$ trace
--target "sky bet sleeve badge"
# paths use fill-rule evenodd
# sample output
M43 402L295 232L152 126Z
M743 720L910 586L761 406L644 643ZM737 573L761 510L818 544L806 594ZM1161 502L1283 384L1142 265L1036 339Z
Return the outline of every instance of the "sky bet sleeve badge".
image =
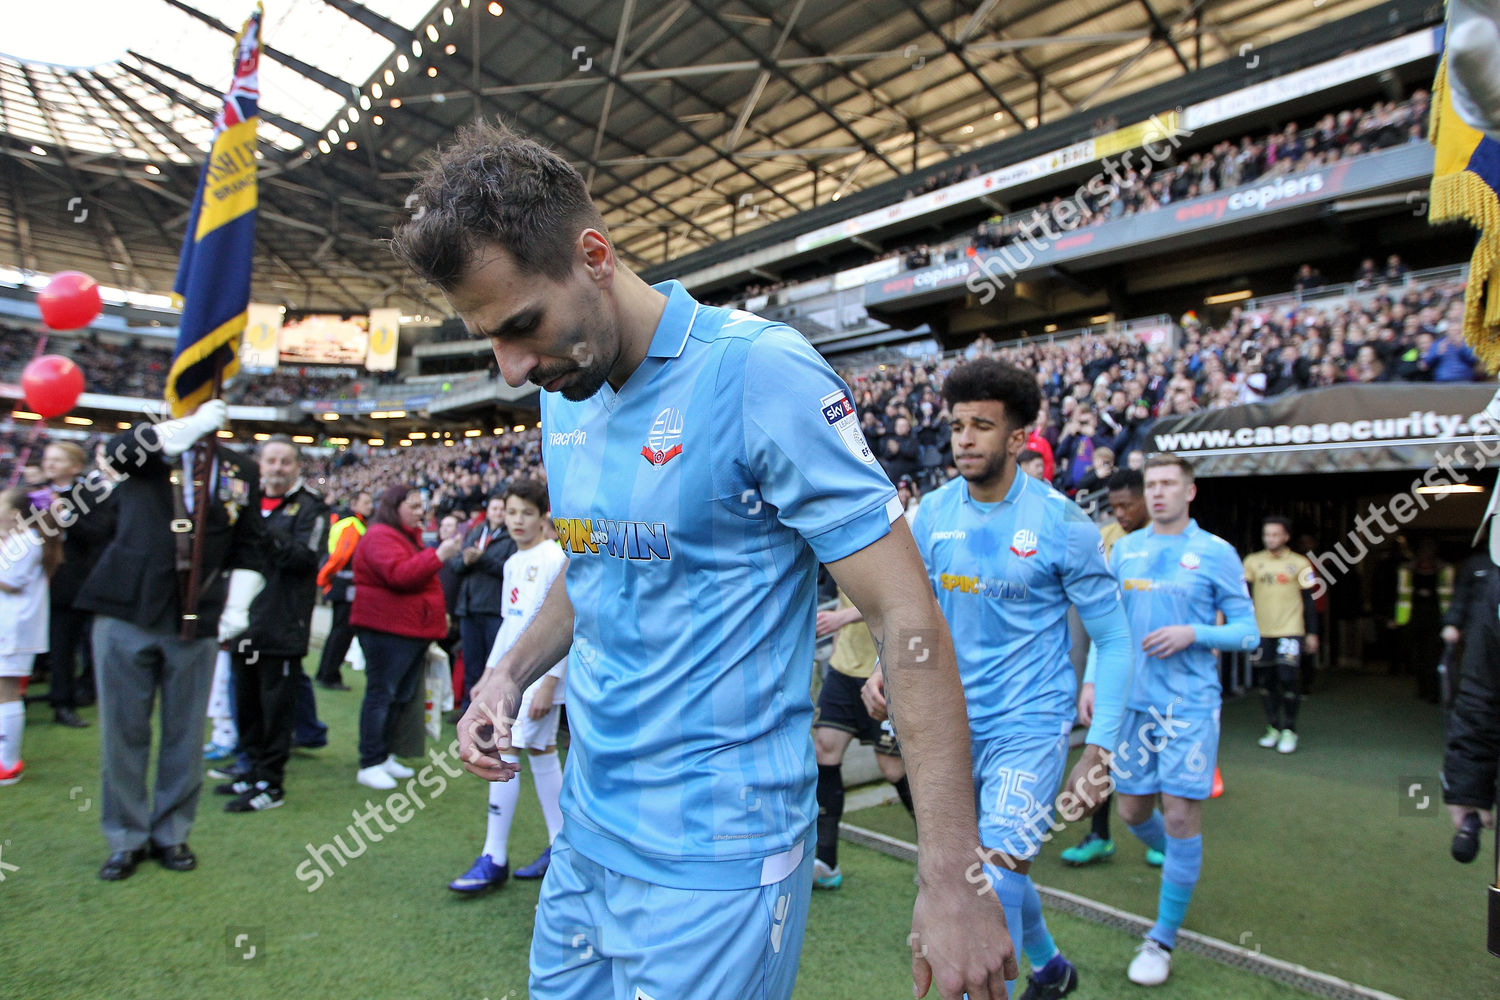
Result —
M821 398L820 403L823 415L828 424L836 429L849 451L866 464L874 464L875 458L870 450L858 423L856 408L844 390L838 390Z

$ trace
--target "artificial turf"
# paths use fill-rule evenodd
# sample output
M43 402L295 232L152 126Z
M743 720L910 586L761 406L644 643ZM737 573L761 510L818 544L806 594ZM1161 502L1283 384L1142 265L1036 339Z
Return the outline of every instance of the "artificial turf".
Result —
M355 732L362 676L345 672L355 691L317 694L334 741L325 749L293 755L284 807L262 814L228 815L206 786L191 844L201 860L198 872L172 874L149 861L125 883L101 883L94 874L108 852L98 828L98 730L54 727L43 705L29 710L26 779L0 796L0 998L227 998L259 1000L341 997L495 1000L526 997L526 957L538 883L514 882L477 900L458 897L444 886L471 863L484 837L485 784L467 775L424 789L425 806L311 892L297 874L313 846L350 836L351 812L386 796L355 784ZM1273 761L1259 750L1225 752L1230 793L1209 811L1207 876L1187 925L1233 941L1243 925L1269 953L1412 997L1497 995L1500 984L1483 953L1478 917L1460 917L1458 907L1477 908L1482 887L1478 868L1461 869L1445 858L1446 834L1435 819L1397 817L1395 776L1423 758L1389 731L1358 761L1333 757L1331 737L1313 735L1333 723L1337 693L1309 705L1306 754ZM795 996L809 1000L848 1000L910 995L908 936L913 890L911 865L846 843L841 850L845 887L815 896ZM1135 943L1126 934L1065 915L1049 913L1049 923L1083 975L1082 1000L1134 992L1122 975ZM1154 871L1140 870L1126 833L1115 861L1096 870L1061 871L1049 846L1038 869L1039 880L1145 913L1154 906ZM1193 956L1182 956L1168 985L1152 995L1209 1000L1296 996L1288 989ZM544 828L527 778L511 840L512 862L527 862L544 846ZM910 837L911 821L897 808L852 813L851 821ZM1227 743L1251 732L1248 712L1234 708L1226 725ZM1391 714L1369 710L1343 719L1346 726Z

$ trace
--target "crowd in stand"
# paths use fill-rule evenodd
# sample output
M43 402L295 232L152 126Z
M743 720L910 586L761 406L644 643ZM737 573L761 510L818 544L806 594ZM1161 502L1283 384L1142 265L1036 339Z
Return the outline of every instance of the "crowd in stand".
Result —
M123 343L107 342L92 334L81 338L53 336L47 338L45 353L69 357L83 370L87 392L141 399L162 399L172 356L172 348L135 338ZM231 403L257 405L288 405L304 399L336 399L357 398L374 386L390 380L394 376L373 374L320 376L303 367L280 369L270 374L243 374L228 385L225 395ZM0 382L18 383L25 365L33 359L40 338L36 331L0 325Z
M1324 305L1302 303L1283 309L1245 311L1237 306L1223 324L1209 328L1191 314L1184 316L1180 341L1172 351L1154 350L1131 336L1086 336L1003 348L982 337L965 350L964 357L997 356L1036 373L1044 401L1032 442L1055 459L1054 483L1070 493L1084 492L1106 478L1116 463L1139 462L1150 447L1149 431L1158 418L1248 403L1291 392L1348 382L1467 382L1483 376L1462 335L1462 281L1389 291L1383 284L1371 294ZM942 378L961 358L934 357L843 373L855 394L865 436L894 483L909 476L919 488L928 488L953 475L947 409L940 395ZM1386 265L1392 274L1404 271L1397 257Z
M1062 195L1008 215L991 216L966 237L937 244L913 243L871 254L867 263L898 256L906 269L925 267L1004 246L1058 224L1047 217L1066 220L1070 229L1090 227L1231 188L1327 166L1342 159L1411 142L1425 142L1431 94L1417 89L1408 100L1377 102L1368 108L1355 108L1326 114L1305 129L1294 122L1259 138L1244 137L1238 142L1223 140L1208 150L1157 165L1143 157L1143 165L1105 175L1107 182L1077 199L1069 195L1073 210L1060 214ZM957 167L931 176L922 187L906 191L907 199L976 176L978 169ZM715 297L714 302L743 302L746 298L778 292L794 282L758 283Z
M535 428L496 437L456 440L450 445L418 445L343 452L331 461L307 464L307 474L325 480L321 490L333 503L350 500L360 491L378 493L391 483L410 483L424 495L432 523L427 527L435 530L436 522L451 513L462 512L461 522L483 511L486 499L522 479L546 479L541 463L541 430Z

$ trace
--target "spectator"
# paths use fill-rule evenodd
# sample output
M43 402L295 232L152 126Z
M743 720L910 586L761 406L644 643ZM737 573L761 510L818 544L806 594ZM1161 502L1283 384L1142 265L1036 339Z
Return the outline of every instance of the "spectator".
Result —
M463 538L460 553L446 560L444 565L460 579L457 603L448 610L458 622L464 667L464 692L461 704L453 710L461 716L468 706L470 691L483 672L485 663L501 627L503 606L502 589L505 563L517 549L506 528L504 494L496 493L486 503L484 521L469 530Z
M1273 396L1308 388L1311 382L1311 371L1308 361L1301 357L1296 343L1288 343L1269 358L1267 394Z
M388 487L382 494L366 534L354 553L354 599L350 617L366 659L366 688L360 716L358 783L379 790L395 789L397 780L411 777L414 772L399 763L389 751L401 708L416 696L429 644L446 636L446 615L438 572L444 562L459 555L463 544L454 537L442 542L436 550L423 548L419 526L424 508L421 493L408 484Z
M1294 290L1299 293L1321 287L1325 284L1324 280L1320 272L1309 264L1303 263L1300 267L1294 280L1293 285Z
M910 420L903 415L895 419L892 433L884 439L883 450L880 454L881 465L893 483L904 477L914 476L919 468L919 442L912 429Z
M1021 471L1034 478L1045 482L1047 481L1044 456L1039 452L1029 448L1024 448L1018 455L1017 462Z
M1091 467L1080 481L1078 487L1078 494L1092 493L1103 488L1115 470L1115 453L1110 447L1100 447L1094 449Z
M363 488L357 492L346 516L338 519L331 527L328 538L328 555L317 575L316 582L329 601L332 611L332 621L320 655L317 679L319 686L329 690L340 691L351 690L342 681L341 668L354 637L350 619L354 575L353 560L358 545L366 532L366 525L373 510L373 495Z
M1069 494L1076 492L1092 469L1094 452L1098 448L1108 448L1113 438L1108 433L1099 430L1096 415L1090 410L1082 410L1064 430L1064 436L1059 447L1059 453L1064 469L1063 473Z
M73 442L49 442L42 451L42 465L50 494L49 505L62 531L63 561L52 575L49 591L50 607L50 682L49 697L56 723L76 728L88 726L75 712L84 702L93 702L94 672L88 636L93 617L73 605L87 577L115 532L114 509L109 499L113 487L96 472L85 476L86 452ZM84 665L81 675L79 669L80 653Z
M1461 324L1450 322L1442 339L1433 344L1424 357L1424 361L1431 370L1433 382L1472 382L1475 377L1475 369L1479 359L1465 341Z

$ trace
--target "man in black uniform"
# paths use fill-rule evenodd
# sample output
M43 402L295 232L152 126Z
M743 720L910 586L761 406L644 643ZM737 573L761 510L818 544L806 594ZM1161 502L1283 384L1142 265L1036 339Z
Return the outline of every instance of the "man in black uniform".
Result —
M301 664L307 654L319 561L324 547L328 511L320 496L302 482L298 449L290 438L279 434L264 442L260 451L261 514L268 537L255 551L238 551L228 601L220 621L219 640L228 643L232 658L240 748L249 760L250 772L243 778L217 786L216 793L236 796L225 806L227 812L251 812L275 808L284 802L284 775L293 740L294 721L299 708L316 722L315 704L299 705L299 696L311 703L312 693Z
M113 437L107 444L104 459L120 480L114 492L119 528L79 593L74 607L96 614L93 630L101 726L102 828L112 852L98 873L103 880L127 879L150 849L169 870L188 871L197 866L186 840L194 821L202 781L201 742L214 665L219 617L226 600L228 572L238 549L255 550L264 529L255 513L260 501L256 467L237 453L219 445L211 462L194 461L191 446L227 424L227 404L211 399L189 417L160 424L142 423ZM190 608L183 607L196 528L194 512L201 498L197 484L206 476L207 493L197 600ZM147 788L147 765L152 742L151 713L160 692L161 730L154 800Z
M1463 566L1443 638L1451 642L1463 641L1461 677L1448 721L1448 739L1442 773L1443 795L1455 828L1460 828L1469 814L1477 814L1485 828L1494 828L1498 777L1500 773L1500 569L1484 554L1471 557Z

